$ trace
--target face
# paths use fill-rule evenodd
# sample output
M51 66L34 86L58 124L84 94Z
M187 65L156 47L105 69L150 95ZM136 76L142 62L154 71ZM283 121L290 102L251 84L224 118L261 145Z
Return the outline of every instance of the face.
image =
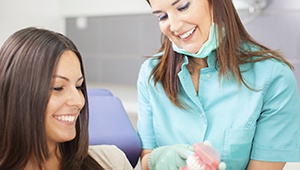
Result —
M83 81L83 77L79 60L77 56L74 52L70 51L65 51L60 58L53 77L52 79L50 91L50 97L49 101L47 105L45 116L45 124L46 134L49 146L54 145L59 142L64 142L69 141L75 138L76 134L75 125L81 109L82 109L85 103L84 97L81 89Z
M197 53L208 38L211 24L212 22L212 15L211 6L207 0L149 0L152 10L153 14L158 17L160 28L163 34L167 36L173 43L191 53Z

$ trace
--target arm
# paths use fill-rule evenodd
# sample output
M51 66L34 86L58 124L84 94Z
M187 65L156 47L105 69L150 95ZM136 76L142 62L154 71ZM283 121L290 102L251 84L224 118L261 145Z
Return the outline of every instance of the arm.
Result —
M140 154L140 159L141 169L144 170L149 170L148 160L150 155L152 151L151 148L155 148L156 147L154 129L152 121L152 109L150 106L148 87L148 80L149 74L147 70L147 60L141 67L139 73L137 84L138 94L138 118L137 125L138 133L144 146L149 149L142 149L141 156ZM146 140L146 139L150 139L151 140Z
M263 92L264 97L263 100L263 105L260 116L257 122L256 130L254 138L252 151L250 159L253 160L249 164L249 168L259 166L278 165L270 162L295 162L299 161L300 155L299 149L300 139L300 123L299 125L300 117L300 106L298 89L296 81L292 71L287 66L280 63L275 63L272 71L265 74L270 74L270 77L267 81L266 87ZM283 167L285 163L281 163ZM255 160L262 160L260 161L253 161Z
M89 146L89 150L88 152L91 157L100 165L105 169L121 169L132 170L132 167L126 156L124 152L114 145L92 145L94 146Z
M286 163L284 162L267 162L254 160L250 160L247 170L257 170L261 169L266 170L282 170L284 167Z

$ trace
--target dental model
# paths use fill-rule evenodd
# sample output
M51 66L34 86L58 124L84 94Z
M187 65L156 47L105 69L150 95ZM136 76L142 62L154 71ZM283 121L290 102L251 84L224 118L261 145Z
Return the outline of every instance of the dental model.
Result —
M187 165L188 166L180 168L180 170L224 170L226 169L226 165L224 162L220 162L220 156L219 152L212 148L210 142L206 141L202 143L197 143L193 145L193 148L195 153L188 157L186 161Z

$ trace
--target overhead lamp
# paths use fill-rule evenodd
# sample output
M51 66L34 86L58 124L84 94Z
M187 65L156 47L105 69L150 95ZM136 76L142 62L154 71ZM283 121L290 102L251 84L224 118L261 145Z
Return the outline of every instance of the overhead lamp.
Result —
M251 22L259 16L263 10L267 5L269 0L233 0L234 5L238 12L243 23L246 24L250 23Z
M76 24L77 28L83 30L87 28L88 24L87 17L83 16L79 16L81 17L77 17L76 20Z

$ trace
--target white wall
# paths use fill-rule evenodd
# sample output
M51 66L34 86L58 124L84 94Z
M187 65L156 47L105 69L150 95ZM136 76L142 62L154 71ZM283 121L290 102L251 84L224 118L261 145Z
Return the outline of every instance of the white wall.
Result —
M61 8L60 0L23 0L25 1L19 0L0 0L0 24L1 22L0 31L0 47L4 42L11 34L20 29L25 27L32 26L43 28L51 29L58 32L65 33L65 25L64 20L61 13Z
M147 0L61 0L62 4L62 11L64 16L68 17L97 16L110 15L131 14L135 14L150 13L150 9L146 1Z
M0 31L0 47L4 42L11 34L20 29L29 26L33 26L51 29L60 32L65 33L65 26L64 17L79 17L111 15L146 13L150 13L151 11L148 5L145 0L28 0L24 1L16 0L0 0L0 20L1 24Z
M50 29L58 32L65 33L65 24L64 17L78 17L106 15L132 14L139 13L147 13L151 11L145 0L28 0L24 1L16 0L0 0L0 20L1 24L0 31L0 47L4 42L11 34L20 29L25 27L32 26L40 27Z

